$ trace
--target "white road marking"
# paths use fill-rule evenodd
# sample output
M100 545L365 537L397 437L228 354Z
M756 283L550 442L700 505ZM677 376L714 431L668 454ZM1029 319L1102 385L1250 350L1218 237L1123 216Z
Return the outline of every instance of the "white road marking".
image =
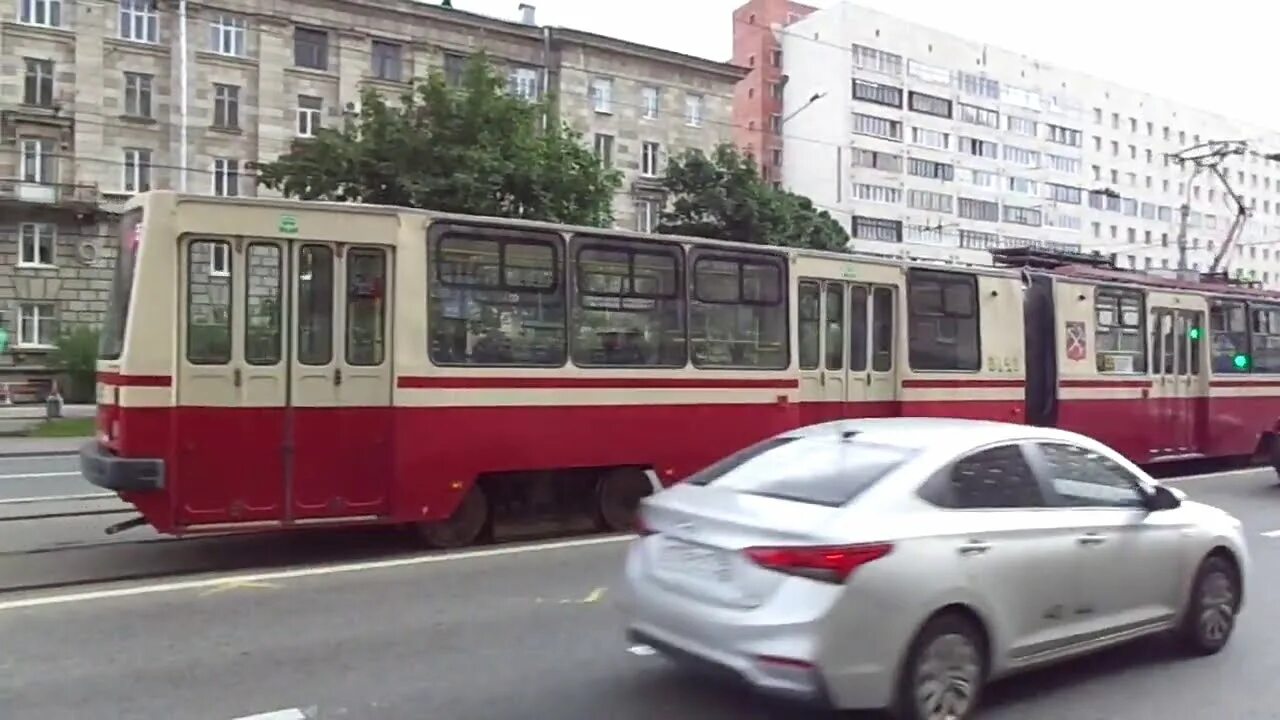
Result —
M632 540L633 534L588 538L443 554L434 554L384 560L298 568L291 570L224 576L198 580L143 585L96 591L36 597L0 602L0 612L20 609L189 590L200 590L232 584L266 583L274 581L424 565L449 562L618 543Z
M232 720L307 720L307 715L301 710L297 708L289 708L280 710L235 718Z
M1260 533L1262 536L1270 538L1280 538L1280 530L1274 530Z
M1212 478L1231 477L1250 474L1267 471L1271 471L1271 469L1266 467L1258 467L1256 468L1248 468L1219 472L1172 477L1173 478L1157 479L1161 484L1169 484L1191 480L1196 480Z
M81 472L45 472L41 473L20 473L0 475L0 480L27 478L64 477L80 476Z
M651 656L656 654L656 650L650 646L641 644L633 645L627 648L627 652L639 656Z
M24 497L0 499L0 505L15 505L51 502L59 502L93 500L108 499L118 499L117 493L94 493L63 495Z

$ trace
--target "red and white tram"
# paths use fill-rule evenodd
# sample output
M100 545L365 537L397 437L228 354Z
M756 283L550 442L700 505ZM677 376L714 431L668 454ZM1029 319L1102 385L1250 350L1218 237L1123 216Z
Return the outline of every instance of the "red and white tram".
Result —
M656 484L670 484L725 454L785 428L832 418L903 415L961 416L1060 426L1098 437L1143 465L1192 458L1274 458L1280 451L1280 294L1235 286L1165 279L1088 264L983 268L944 265L349 204L197 197L156 191L135 197L123 216L116 275L98 370L99 436L81 452L83 474L93 483L119 492L159 532L183 534L367 523L413 524L434 545L455 546L476 541L496 518L587 510L605 527L626 528L635 499Z

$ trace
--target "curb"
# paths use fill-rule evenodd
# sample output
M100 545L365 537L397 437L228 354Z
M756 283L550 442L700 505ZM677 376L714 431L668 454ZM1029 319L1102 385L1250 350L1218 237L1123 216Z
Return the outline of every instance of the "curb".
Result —
M0 459L11 458L19 459L24 458L53 457L59 457L74 456L79 454L79 449L66 450L60 449L59 450L43 451L31 451L9 452L0 451Z

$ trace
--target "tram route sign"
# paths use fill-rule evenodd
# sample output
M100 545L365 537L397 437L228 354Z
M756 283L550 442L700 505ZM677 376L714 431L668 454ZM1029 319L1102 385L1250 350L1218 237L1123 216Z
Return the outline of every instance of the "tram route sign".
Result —
M278 232L286 234L297 234L299 227L296 217L289 215L285 215L280 217L278 224Z
M1076 362L1083 361L1087 355L1087 345L1085 323L1077 321L1067 321L1065 325L1065 352L1067 359Z

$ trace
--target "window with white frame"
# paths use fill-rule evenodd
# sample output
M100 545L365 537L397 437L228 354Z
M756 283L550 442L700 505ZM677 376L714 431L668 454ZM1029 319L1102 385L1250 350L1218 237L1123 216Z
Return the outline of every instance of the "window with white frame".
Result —
M56 226L51 223L22 223L19 227L19 266L35 266L48 267L55 265L56 251Z
M1035 120L1014 115L1006 115L1006 119L1007 129L1014 133L1030 137L1036 137L1038 133L1038 122Z
M234 85L214 84L214 111L213 126L225 129L234 129L239 127L239 87Z
M642 89L643 111L643 119L654 119L658 118L660 110L660 91L658 87L647 86Z
M119 0L119 38L137 42L158 43L158 14L155 0Z
M704 96L696 94L691 94L686 96L686 124L693 127L701 127L703 120Z
M650 199L641 199L636 201L635 205L636 223L636 231L644 233L650 233L655 232L659 222L659 210L657 201Z
M18 0L19 12L19 21L25 24L38 25L49 27L62 27L62 0Z
M22 178L24 182L50 184L55 182L55 162L53 141L48 139L29 139L22 139L20 144L21 152Z
M148 74L132 72L125 72L125 114L137 118L151 118L153 114L152 100L153 96L153 77Z
M25 68L23 91L23 104L44 107L51 107L54 103L54 64L51 60L36 58L24 58Z
M590 96L593 110L598 113L612 113L612 105L613 80L608 78L592 78L590 86Z
M852 187L852 194L853 198L860 201L887 204L897 204L902 202L902 190L896 187L884 185L861 183L855 183Z
M948 194L922 190L910 190L907 194L907 204L910 208L950 214L954 211L954 196Z
M18 331L17 345L23 347L53 347L56 341L57 333L56 309L53 303L31 302L24 302L19 304Z
M903 136L902 123L897 120L859 113L853 113L853 133L893 140L901 141Z
M152 157L150 149L130 148L125 148L124 153L122 188L127 192L145 192L151 189L151 179Z
M229 277L231 273L231 261L230 244L223 242L215 242L209 244L211 248L209 270L209 275L213 277Z
M911 127L911 143L917 145L938 149L948 149L950 142L950 134L945 132L919 127Z
M210 47L213 52L225 56L243 57L247 54L246 47L247 23L245 19L231 15L223 14L214 18L211 24L211 38Z
M240 164L237 159L227 158L216 158L213 163L212 191L215 196L234 197L239 196L239 176Z
M317 131L322 125L322 117L323 103L322 98L304 95L299 95L297 110L297 136L302 137L314 137Z
M640 171L642 175L650 177L656 177L659 171L660 151L659 143L646 141L642 145L641 169Z
M539 73L537 69L526 67L517 67L512 70L508 78L509 92L514 96L529 101L536 101L539 96Z

